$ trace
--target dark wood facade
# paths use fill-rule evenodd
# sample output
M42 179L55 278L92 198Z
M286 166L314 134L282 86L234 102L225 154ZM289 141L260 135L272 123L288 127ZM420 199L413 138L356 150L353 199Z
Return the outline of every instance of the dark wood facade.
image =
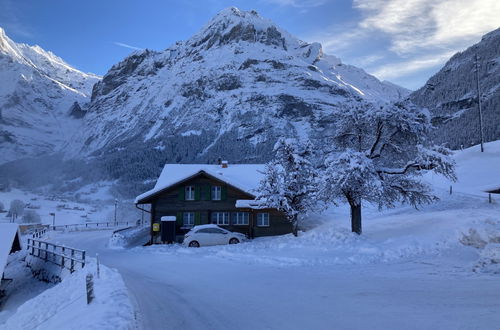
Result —
M194 225L213 223L212 219L213 213L223 212L229 214L229 224L217 224L228 230L245 234L250 238L262 236L282 235L292 232L292 225L283 213L275 209L264 209L236 208L236 200L252 200L256 197L203 172L201 172L188 179L180 182L143 200L139 201L140 204L151 204L151 225L153 229L153 223L161 223L161 216L176 216L176 231L182 240L183 235L193 227L184 224L184 213L195 214ZM247 212L248 224L236 224L234 220L235 213ZM258 213L268 213L269 226L258 226L257 217L261 217ZM187 185L195 188L195 200L186 200L185 189ZM212 186L221 187L221 200L212 200ZM159 238L157 232L152 232L152 242L158 242Z

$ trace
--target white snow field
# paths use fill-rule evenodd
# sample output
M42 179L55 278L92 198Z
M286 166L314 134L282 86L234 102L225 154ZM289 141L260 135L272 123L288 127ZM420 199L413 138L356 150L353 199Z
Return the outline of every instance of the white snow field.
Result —
M49 240L88 250L90 257L98 253L102 263L119 271L132 299L139 324L143 329L498 329L500 322L500 196L495 197L492 204L488 203L487 195L477 188L493 184L500 179L500 141L486 144L487 153L481 154L476 147L457 153L459 183L454 184L453 195L448 194L449 183L432 176L425 177L435 185L441 201L417 209L405 206L381 212L366 205L363 210L364 232L360 237L349 232L349 216L347 207L332 208L322 215L311 215L308 223L316 223L315 228L299 233L299 237L288 236L261 238L237 245L191 248L174 245L160 245L127 249L109 249L107 245L112 231L60 233L50 233ZM59 323L49 327L43 324L35 329L58 329ZM124 328L118 322L115 329Z
M55 222L56 225L76 224L88 222L104 222L113 221L114 199L109 192L110 182L100 182L81 188L77 193L83 201L77 202L63 195L57 196L45 196L41 193L35 193L13 189L9 191L0 191L0 200L4 205L5 209L9 210L10 203L14 200L20 200L27 205L25 210L32 210L39 214L41 219L42 224L53 224L53 218L49 213L56 213ZM8 212L0 213L0 222L10 222L11 220L8 216ZM21 218L15 221L22 222ZM120 209L119 215L122 215Z

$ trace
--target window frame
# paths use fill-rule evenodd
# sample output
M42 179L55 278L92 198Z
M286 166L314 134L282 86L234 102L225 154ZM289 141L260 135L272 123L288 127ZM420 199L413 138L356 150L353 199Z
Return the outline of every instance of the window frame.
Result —
M230 213L228 212L223 211L219 211L217 212L212 212L211 217L211 223L214 224L224 226L229 226L230 224ZM220 215L222 215L222 222L220 222L221 218ZM227 220L227 224L225 221L223 220ZM223 216L226 215L227 215L227 217ZM214 220L214 216L215 218L215 223Z
M191 228L195 226L195 220L196 216L195 212L183 212L183 218L182 216L183 222L182 228ZM188 223L186 223L186 215L192 215L187 217ZM192 224L189 223L192 222ZM193 221L190 221L191 220Z
M211 185L211 200L215 201L219 201L222 200L222 186L213 185L212 187Z
M267 212L261 212L256 214L256 221L257 227L270 227L270 214ZM267 224L265 224L266 221L264 220L267 220ZM261 222L262 220L262 224Z
M232 223L233 225L238 226L248 226L250 222L249 219L250 215L249 212L245 212L239 211L241 212L233 212L234 217ZM240 217L241 215L242 217L242 218Z
M188 201L194 201L196 197L195 192L195 186L191 185L187 185L189 186L185 186L184 190L185 194L185 200Z

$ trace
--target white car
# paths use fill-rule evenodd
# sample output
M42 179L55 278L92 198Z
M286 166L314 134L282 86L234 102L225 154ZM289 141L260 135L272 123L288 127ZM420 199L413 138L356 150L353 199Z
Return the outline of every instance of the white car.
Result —
M206 225L199 225L194 227L185 235L184 239L183 244L190 247L195 247L215 245L232 244L237 244L248 239L244 234L229 231L222 228L216 225L212 224L208 224Z

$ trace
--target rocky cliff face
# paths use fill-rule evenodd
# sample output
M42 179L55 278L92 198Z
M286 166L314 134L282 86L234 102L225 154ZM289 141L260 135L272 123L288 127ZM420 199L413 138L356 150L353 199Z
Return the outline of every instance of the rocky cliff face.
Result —
M170 162L210 162L221 156L233 162L259 162L268 160L272 155L270 151L278 136L316 137L321 135L327 124L333 120L331 113L334 108L361 98L379 102L397 99L408 94L407 90L378 80L361 69L342 63L338 58L324 54L320 44L302 42L253 11L243 12L233 7L221 12L189 40L178 43L161 52L148 50L134 53L113 67L93 88L91 102L86 109L84 137L72 142L81 145L75 150L84 154L129 159L134 154L147 152L150 157L159 157Z
M7 37L4 30L0 28L0 150L0 164L16 159L26 157L33 157L47 153L51 153L60 149L78 129L82 122L69 116L71 105L75 102L83 103L88 102L92 86L100 78L94 75L83 73L73 68L52 53L45 51L38 46L29 46L25 44L17 44Z
M478 72L483 115L483 121L485 141L491 141L500 139L500 28L484 36L480 42L453 56L438 73L429 79L425 86L411 94L411 98L416 104L429 108L434 118L435 129L434 136L435 142L444 143L453 148L466 147L480 143L478 105L475 65L475 56L478 55Z

